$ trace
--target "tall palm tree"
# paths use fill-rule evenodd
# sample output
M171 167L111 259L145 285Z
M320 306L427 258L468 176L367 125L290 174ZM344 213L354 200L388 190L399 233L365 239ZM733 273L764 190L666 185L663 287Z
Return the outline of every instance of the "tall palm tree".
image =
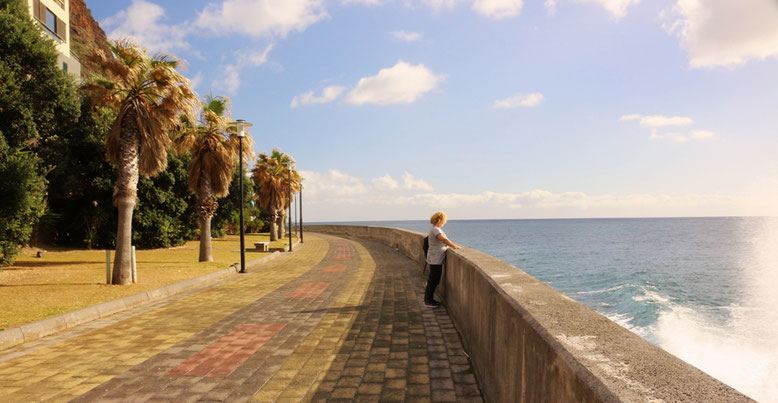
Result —
M295 165L290 156L274 148L270 155L263 153L258 154L258 160L251 177L259 188L258 196L260 207L268 212L270 216L270 239L273 241L283 237L283 222L286 210L290 203L288 195L290 185L288 167L292 169L291 191L296 194L301 188L302 178L295 169Z
M176 141L180 152L192 152L192 158L188 168L189 172L189 189L197 195L198 202L197 209L200 220L200 248L199 261L213 261L211 242L211 220L218 206L216 198L227 196L235 167L239 158L239 140L235 127L230 125L230 100L226 97L207 95L204 100L202 112L200 116L200 124L196 126L188 124L184 118L183 133ZM247 136L244 140L244 146L249 149L253 147L251 137ZM248 164L248 160L253 153L244 153L244 163Z
M289 165L284 165L286 174L282 191L282 207L278 215L277 220L278 236L283 239L285 237L284 224L287 222L286 215L289 210L293 197L302 189L302 177L296 170L294 161L291 160L286 162L291 164ZM287 171L291 169L291 173ZM291 191L289 188L291 185Z
M165 169L167 165L167 150L171 143L169 132L181 114L193 116L196 99L189 80L179 73L177 60L164 54L148 55L145 50L129 40L113 41L109 46L113 54L109 55L98 49L93 49L86 58L100 68L99 72L86 79L82 89L92 100L95 106L112 107L118 114L106 138L106 156L108 161L116 165L118 173L113 199L119 213L114 270L112 284L129 284L131 280L131 252L132 218L137 196L137 183L140 175L151 176Z

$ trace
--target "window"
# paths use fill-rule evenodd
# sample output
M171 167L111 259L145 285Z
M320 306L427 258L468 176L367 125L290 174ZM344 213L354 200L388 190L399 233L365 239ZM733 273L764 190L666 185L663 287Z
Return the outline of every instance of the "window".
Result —
M44 30L48 34L57 41L62 41L67 39L66 24L60 19L50 10L38 0L34 0L34 15L41 24Z
M51 29L54 33L58 33L56 32L57 26L57 18L50 10L46 9L46 11L45 18L46 16L45 22L46 26Z
M65 62L63 62L63 68L62 68L65 73L69 72L68 71L68 64Z

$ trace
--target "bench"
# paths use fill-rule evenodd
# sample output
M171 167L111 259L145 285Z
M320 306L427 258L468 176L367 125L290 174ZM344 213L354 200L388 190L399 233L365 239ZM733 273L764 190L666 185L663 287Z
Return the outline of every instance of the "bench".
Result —
M255 242L254 245L256 250L262 252L267 252L269 249L269 242Z

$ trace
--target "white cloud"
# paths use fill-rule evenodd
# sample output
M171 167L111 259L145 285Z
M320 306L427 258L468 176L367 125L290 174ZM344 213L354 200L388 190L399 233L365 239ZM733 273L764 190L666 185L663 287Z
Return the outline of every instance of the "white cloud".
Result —
M443 8L453 8L459 0L421 0L422 3L436 11L437 11Z
M238 52L238 65L245 66L250 66L254 67L259 66L267 62L267 58L268 54L272 49L274 45L270 43L264 50L260 52L255 50L250 50L243 52Z
M201 84L203 79L203 76L201 72L199 72L195 74L195 75L191 80L192 88L195 88Z
M621 121L629 121L633 120L638 121L641 126L651 128L651 133L649 138L652 140L665 139L669 139L679 143L685 143L691 141L699 141L708 140L715 137L715 133L707 130L695 130L688 132L672 132L660 133L658 128L673 126L687 126L692 124L693 120L688 117L668 117L660 115L650 115L646 116L637 114L627 114L620 117Z
M224 67L220 75L220 77L213 81L212 86L218 88L224 89L227 93L235 93L240 86L240 72L238 68L234 65L229 65Z
M557 0L545 0L544 5L544 6L546 10L549 15L555 15L556 13L556 8Z
M715 136L715 133L711 131L701 130L696 130L698 131L694 131L689 134L690 138L694 140L704 140L709 139Z
M184 25L172 25L166 22L165 10L159 5L143 0L133 0L129 7L102 21L101 25L108 31L108 36L113 39L131 38L138 44L151 50L169 52L178 49L188 49L189 45L185 38L188 32Z
M403 181L403 189L410 190L429 191L433 191L433 189L428 182L422 179L415 178L411 173L405 172L402 177Z
M211 84L215 87L223 89L230 93L235 93L240 86L240 72L247 67L257 67L266 63L268 56L274 45L270 43L263 51L247 50L235 52L236 63L224 66L218 78Z
M341 0L341 4L347 5L356 4L360 4L372 6L376 6L381 4L381 0Z
M421 3L432 9L436 12L444 8L452 8L461 3L467 3L471 5L472 10L482 15L495 19L504 19L518 16L522 11L524 0L420 0ZM620 18L625 16L629 7L634 4L638 4L641 0L567 0L568 2L583 3L592 3L600 6L616 18ZM553 15L556 13L559 0L544 0L544 7L549 15ZM406 6L413 7L411 0L405 0Z
M344 173L337 170L331 170L327 173L323 174L312 171L299 171L304 178L306 196L313 198L323 198L327 200L343 200L355 197L350 203L360 203L366 200L384 200L388 197L393 198L420 192L430 192L434 190L426 180L419 178L408 172L404 172L401 183L396 180L389 174L367 180L363 180L355 176Z
M401 41L410 42L416 41L421 39L422 35L416 32L407 32L402 30L400 31L393 31L388 33L396 39Z
M341 172L333 169L325 174L309 171L305 171L301 170L300 173L304 179L304 190L306 198L306 203L308 203L308 199L317 200L321 202L344 200L356 196L368 194L368 189L359 178Z
M664 26L668 33L676 34L687 53L692 67L707 67L741 65L752 59L778 58L778 3L774 0L677 0L671 11L664 11L659 15L667 21Z
M422 95L435 89L439 83L443 80L443 76L434 74L422 64L412 65L399 60L393 67L381 69L375 76L361 78L354 89L346 95L345 102L354 105L372 104L381 105L410 103L414 102Z
M651 140L664 139L669 139L679 143L684 143L692 141L703 141L711 139L716 135L713 131L701 130L692 131L687 133L683 132L678 132L658 133L657 129L653 129L650 138Z
M630 5L637 4L641 1L639 0L575 0L576 2L583 3L594 3L599 5L606 9L612 15L617 18L621 18L627 15L627 9Z
M443 209L452 217L459 219L472 218L598 217L680 216L759 214L765 211L764 195L682 194L678 195L656 194L628 194L624 195L606 194L593 195L582 192L552 192L541 188L522 192L436 193L428 183L406 172L403 176L403 185L388 175L366 180L334 170L325 174L309 171L300 171L305 179L306 213L311 221L404 219L426 219L433 212ZM776 200L774 194L770 200Z
M210 3L200 12L194 24L196 28L207 30L216 34L227 34L235 32L255 37L277 37L284 38L290 31L303 31L309 26L329 16L320 0L225 0L219 3Z
M394 190L399 189L399 183L391 177L391 175L387 173L384 176L372 179L372 182L375 187L382 190Z
M634 114L624 115L619 120L639 120L640 125L646 127L653 127L674 126L689 125L693 123L692 119L688 117L667 117L660 115L651 115L645 116Z
M530 94L523 94L519 93L504 99L495 100L493 104L493 108L505 108L528 107L533 107L539 105L544 99L543 95L539 92L535 92Z
M520 14L523 4L523 0L475 0L471 8L478 13L494 19L501 19L515 17Z
M393 191L391 192L400 191L421 191L430 192L434 190L427 181L416 177L407 171L402 176L402 185L389 174L376 178L371 179L371 182L375 188L380 191Z
M582 3L589 3L596 4L602 7L614 17L619 18L626 16L628 7L634 4L638 4L641 0L567 0L571 2ZM558 0L544 0L544 6L548 15L556 15L557 7Z
M322 90L321 96L316 97L314 91L309 91L305 93L295 96L291 102L289 107L295 108L298 106L315 104L328 103L338 98L346 89L345 87L337 86L328 86Z

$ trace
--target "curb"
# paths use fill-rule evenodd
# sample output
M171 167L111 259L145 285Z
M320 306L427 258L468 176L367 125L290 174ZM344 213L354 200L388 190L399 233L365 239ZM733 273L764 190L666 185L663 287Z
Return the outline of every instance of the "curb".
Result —
M39 339L93 320L104 318L113 314L152 303L167 297L238 274L240 265L236 263L224 269L185 280L155 289L150 290L118 299L86 307L73 311L17 326L0 332L0 351L25 343ZM253 270L254 266L274 260L282 256L281 252L272 252L271 254L246 262L247 271ZM300 247L300 241L292 243L293 251Z

